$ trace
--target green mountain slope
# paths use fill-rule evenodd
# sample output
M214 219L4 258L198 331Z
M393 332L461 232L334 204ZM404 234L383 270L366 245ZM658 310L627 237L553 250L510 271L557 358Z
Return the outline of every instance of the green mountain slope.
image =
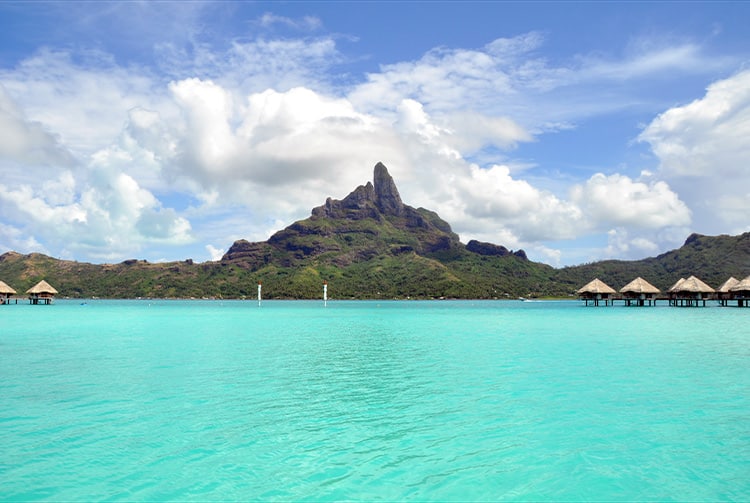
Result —
M730 277L741 279L750 274L750 232L737 236L708 236L696 234L689 236L681 248L654 257L636 261L627 261L609 260L573 267L559 269L553 277L555 282L572 286L582 284L597 277L617 290L636 277L641 276L664 292L681 278L696 275L715 289Z

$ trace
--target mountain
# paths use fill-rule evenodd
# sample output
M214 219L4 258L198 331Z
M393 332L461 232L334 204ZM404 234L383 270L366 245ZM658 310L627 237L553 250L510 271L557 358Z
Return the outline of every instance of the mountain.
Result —
M682 247L651 258L634 261L607 260L558 270L553 277L555 282L572 286L580 284L582 280L598 277L610 286L620 288L636 277L641 276L664 292L680 278L695 275L715 288L731 277L742 279L750 274L750 232L735 236L722 235L716 236L707 236L693 233L688 237Z
M369 259L382 254L395 255L412 252L423 255L454 249L461 246L458 236L452 232L449 224L433 213L423 209L415 209L403 203L395 184L384 165L379 163L375 166L373 182L358 187L341 201L328 198L324 205L314 208L310 218L296 222L287 228L276 233L265 243L249 243L243 240L235 242L222 259L224 261L238 261L255 266L265 264L269 255L278 256L282 263L288 265L316 258L342 266Z
M236 241L222 258L221 263L256 272L259 279L272 282L278 279L277 268L293 269L292 281L304 282L298 275L306 273L309 284L304 286L317 293L316 285L324 280L334 283L339 296L355 298L368 297L479 297L510 296L522 288L525 280L536 278L538 286L546 281L552 267L531 263L523 250L513 252L501 246L473 241L466 245L461 243L449 224L432 211L404 204L394 181L383 164L379 163L374 167L373 182L358 187L342 200L327 199L324 204L313 209L309 218L298 221L273 235L265 242ZM303 291L295 291L293 296L302 295Z
M467 250L482 255L509 255L513 253L503 247L474 241L465 247L448 224L434 212L421 208L416 209L403 203L394 182L383 163L378 163L374 169L373 182L357 188L342 200L327 199L324 205L314 208L311 217L297 222L273 235L266 243L252 243L242 240L235 242L221 260L225 262L237 263L249 268L259 268L273 260L287 266L311 261L345 267L381 256L394 256L414 254L420 257L445 257L458 256ZM526 259L525 252L519 251L515 256Z
M718 286L730 276L742 278L750 274L750 232L739 236L713 236L691 235L680 249L639 261L605 261L559 269L529 260L523 250L513 251L499 245L471 240L464 246L448 224L433 211L404 204L394 181L383 164L379 163L374 168L373 181L358 187L342 200L328 198L323 205L313 208L310 216L279 231L264 242L235 241L219 262L195 263L191 260L155 264L140 260L127 260L118 264L92 264L60 260L36 253L26 255L10 252L0 255L0 278L21 293L41 279L47 279L63 296L132 298L141 297L206 297L237 298L254 297L259 280L263 283L264 298L320 298L322 281L329 282L329 295L333 298L512 298L520 296L567 296L596 276L617 289L640 275L664 291L679 278L695 274L713 286Z

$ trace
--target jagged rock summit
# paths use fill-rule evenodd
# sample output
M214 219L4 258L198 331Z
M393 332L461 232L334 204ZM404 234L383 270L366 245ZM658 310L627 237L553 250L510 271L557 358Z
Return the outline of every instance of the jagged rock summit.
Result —
M250 267L259 267L272 261L277 261L286 267L304 259L317 258L339 266L368 260L380 255L397 255L409 253L427 257L440 253L445 254L466 252L466 248L459 240L459 236L452 231L450 225L434 212L423 208L414 208L403 203L395 183L384 164L379 162L374 166L373 181L358 187L342 200L328 198L324 204L313 209L310 218L299 221L276 233L266 243L253 243L243 240L236 241L221 260L226 261L244 260ZM502 247L485 243L468 251L486 255L508 255L514 253ZM520 251L514 255L526 259L524 252Z
M375 202L379 209L384 213L388 213L399 216L403 213L404 207L397 188L393 179L388 172L386 167L382 163L378 162L374 168L374 173L373 178L375 197Z
M369 218L380 219L383 215L402 216L405 212L405 206L402 201L395 183L384 165L379 162L374 169L373 181L357 188L341 201L335 200L329 197L323 206L317 207L312 210L312 217L324 218L347 218L354 219Z

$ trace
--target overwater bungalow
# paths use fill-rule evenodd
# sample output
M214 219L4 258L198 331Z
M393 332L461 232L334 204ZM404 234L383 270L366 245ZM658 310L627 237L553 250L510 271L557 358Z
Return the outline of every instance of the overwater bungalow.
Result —
M695 276L691 276L688 278L677 282L670 290L670 305L675 306L688 307L701 305L705 306L706 300L715 290Z
M646 301L648 301L648 306L655 305L656 297L660 292L660 290L642 278L638 277L619 290L623 297L627 306L635 305L638 306L644 306Z
M685 280L684 276L683 278L681 278L672 285L667 291L670 305L673 305L673 301L676 297L676 293L678 290L680 286Z
M29 300L31 304L51 304L54 298L54 295L59 292L43 279L41 281L25 292L29 295Z
M731 277L716 289L718 301L723 306L727 306L729 301L735 298L735 294L730 289L735 286L740 282L735 277Z
M591 300L594 306L599 306L600 301L604 301L605 306L610 305L610 301L613 304L611 297L616 291L597 278L596 278L575 292L579 295L580 299L585 301L585 305L588 306Z
M8 304L11 296L16 294L16 291L4 282L0 280L0 304Z
M736 299L738 303L738 307L744 307L742 306L750 307L750 275L729 288L733 298Z

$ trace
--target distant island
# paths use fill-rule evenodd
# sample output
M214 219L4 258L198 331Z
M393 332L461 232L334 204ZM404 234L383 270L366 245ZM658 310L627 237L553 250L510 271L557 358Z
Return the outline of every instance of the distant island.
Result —
M433 211L404 204L393 179L382 162L374 166L373 181L357 187L342 200L328 198L323 205L313 208L309 218L297 221L262 242L235 241L220 261L197 263L190 259L162 264L133 259L116 264L93 264L57 259L36 253L25 255L10 251L0 256L0 279L20 292L44 278L64 296L80 298L253 298L261 281L265 299L318 299L323 281L328 282L331 299L434 299L438 298L497 299L524 297L568 297L596 276L612 286L623 286L639 275L663 291L681 277L695 275L715 287L731 276L742 278L750 274L750 233L734 236L705 236L692 233L681 248L658 256L637 261L610 260L559 269L529 260L524 250L511 250L501 245L473 240L464 245L446 222Z

